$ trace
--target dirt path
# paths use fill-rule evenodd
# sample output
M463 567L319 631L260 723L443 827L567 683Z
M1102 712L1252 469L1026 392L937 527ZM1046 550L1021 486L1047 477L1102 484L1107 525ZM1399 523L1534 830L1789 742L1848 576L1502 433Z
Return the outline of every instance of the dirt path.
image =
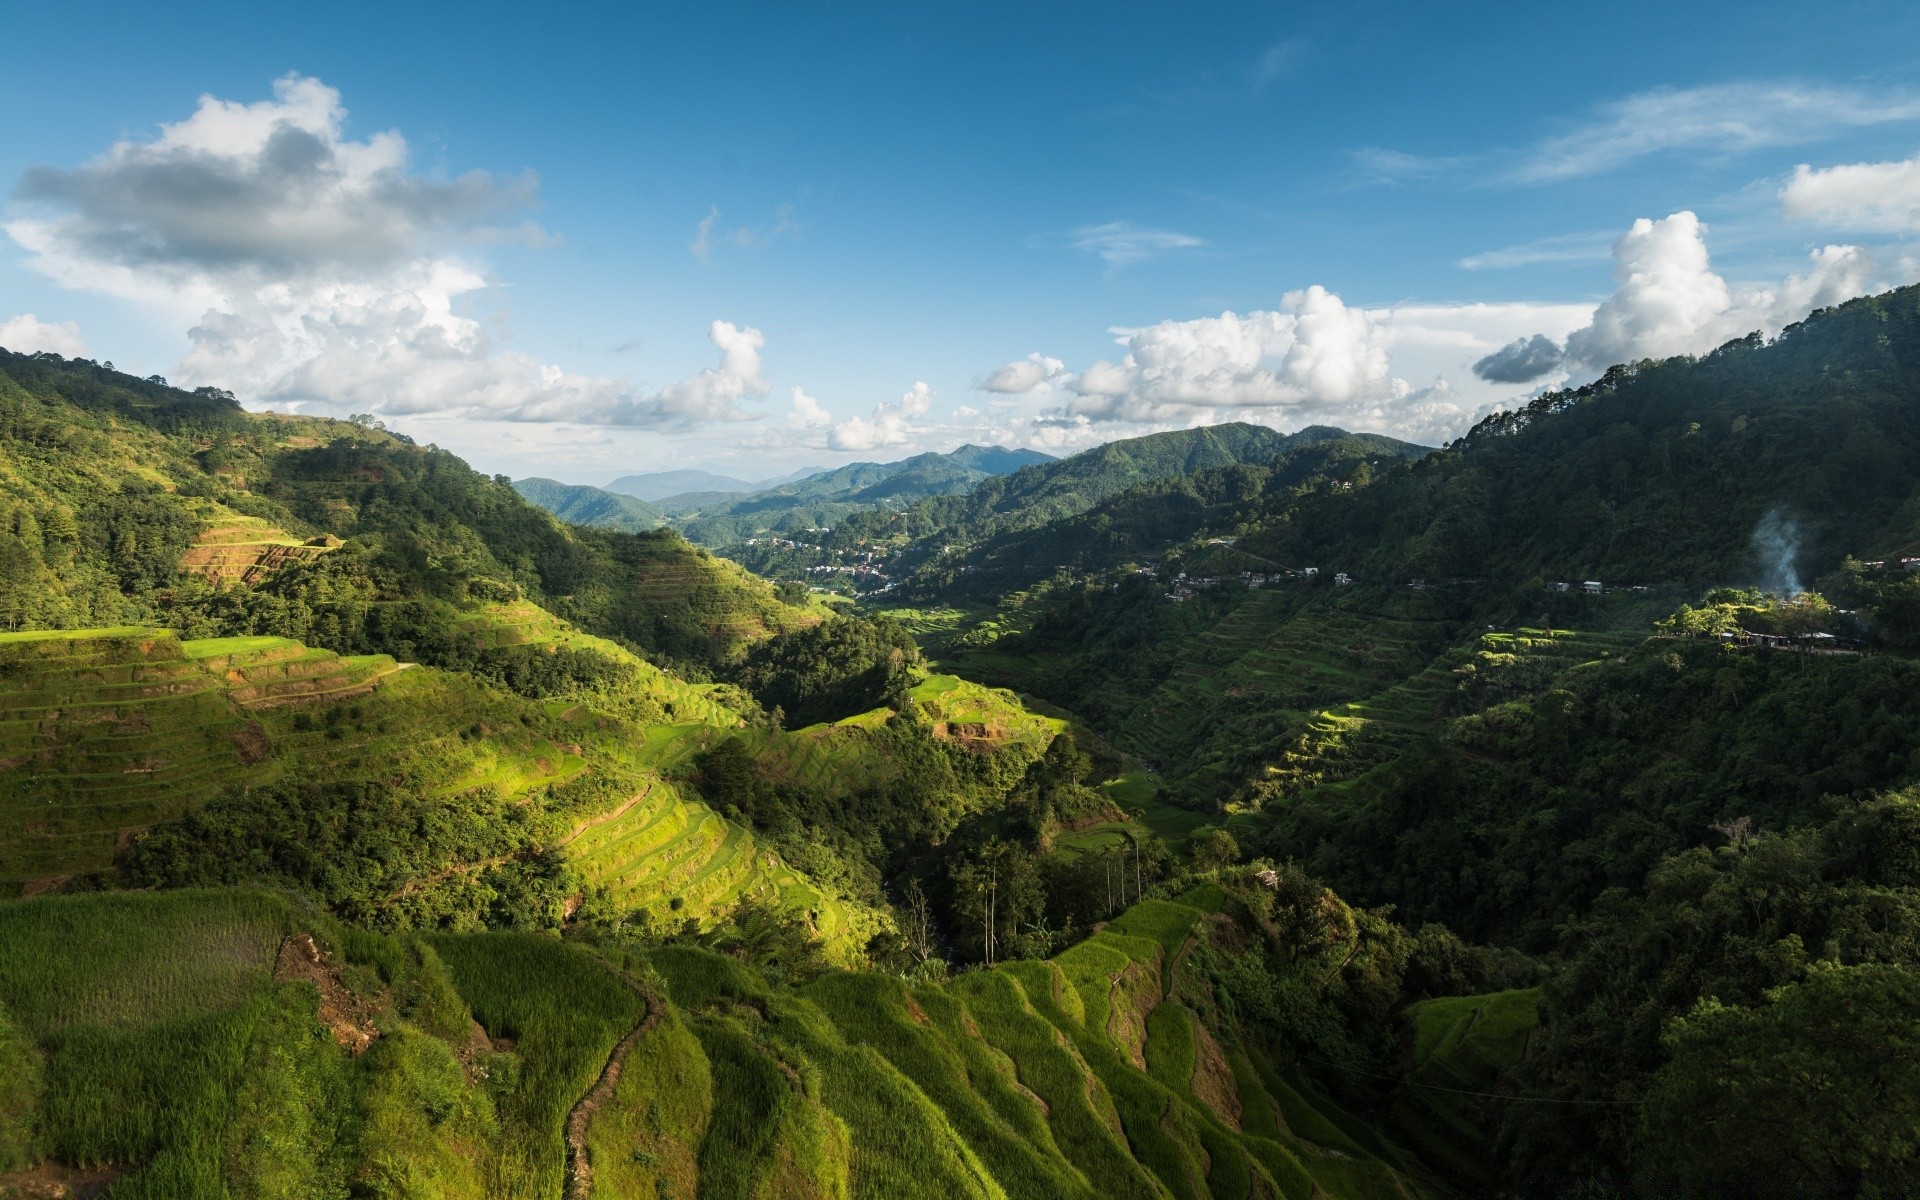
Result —
M590 829L612 821L624 815L649 794L653 785L648 783L623 803L610 811L586 819L577 824L567 835L554 844L558 847L567 845Z
M568 1163L564 1200L588 1200L593 1191L593 1171L587 1136L592 1117L612 1096L619 1081L625 1058L637 1042L655 1027L665 1012L665 1001L626 973L608 966L641 1000L645 1007L645 1015L613 1049L597 1080L567 1115L565 1127Z

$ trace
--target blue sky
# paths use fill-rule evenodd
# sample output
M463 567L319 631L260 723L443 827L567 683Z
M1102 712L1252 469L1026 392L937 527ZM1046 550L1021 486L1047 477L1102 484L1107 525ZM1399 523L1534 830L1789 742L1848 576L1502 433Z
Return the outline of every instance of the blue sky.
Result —
M1493 406L1593 374L1617 358L1699 351L1750 328L1775 330L1817 304L1920 278L1920 12L1909 4L1667 5L1259 5L685 6L678 12L335 5L314 16L245 6L48 6L8 18L17 53L0 83L0 174L11 186L0 253L0 344L110 358L122 367L231 388L252 406L367 412L490 470L595 482L635 470L701 465L749 476L991 440L1065 452L1115 437L1218 420L1343 424L1437 442Z

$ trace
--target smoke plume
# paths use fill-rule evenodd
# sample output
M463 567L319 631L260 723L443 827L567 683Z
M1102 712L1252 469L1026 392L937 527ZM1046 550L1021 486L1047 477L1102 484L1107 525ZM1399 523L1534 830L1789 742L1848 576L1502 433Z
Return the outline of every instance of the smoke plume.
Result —
M1777 508L1767 512L1756 526L1752 536L1752 547L1760 568L1760 588L1782 598L1790 598L1804 590L1796 567L1800 546L1800 531L1797 522Z

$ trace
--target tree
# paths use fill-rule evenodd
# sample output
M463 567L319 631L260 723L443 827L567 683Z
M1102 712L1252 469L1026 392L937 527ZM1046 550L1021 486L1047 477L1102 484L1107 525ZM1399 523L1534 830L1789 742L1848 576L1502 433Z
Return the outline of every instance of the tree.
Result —
M1806 1197L1914 1194L1920 1187L1920 970L1889 964L1852 966L1816 963L1802 982L1769 991L1767 1003L1754 1009L1727 1005L1709 997L1672 1024L1666 1039L1674 1057L1659 1073L1646 1100L1642 1129L1647 1151L1641 1169L1664 1192L1705 1196L1790 1195Z

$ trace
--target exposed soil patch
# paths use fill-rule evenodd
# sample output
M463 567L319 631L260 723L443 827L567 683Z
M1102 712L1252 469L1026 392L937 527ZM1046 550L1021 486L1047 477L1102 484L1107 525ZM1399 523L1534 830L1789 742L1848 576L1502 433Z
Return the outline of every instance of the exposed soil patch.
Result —
M1158 970L1136 962L1130 962L1110 984L1108 1034L1139 1070L1146 1071L1145 1049L1147 1020L1160 1001L1162 992Z
M68 873L43 877L29 881L23 885L20 895L24 898L56 892L72 878ZM5 1193L0 1193L0 1197L4 1197Z
M1212 1110L1225 1124L1236 1131L1242 1131L1242 1104L1232 1071L1221 1048L1204 1022L1196 1018L1192 1023L1196 1040L1196 1057L1194 1074L1190 1085L1193 1095Z
M232 737L238 762L242 765L253 765L265 760L271 753L271 742L263 727L256 721L248 720Z
M76 1168L48 1160L24 1171L0 1173L0 1198L7 1200L90 1200L103 1194L126 1169L119 1167Z
M314 985L320 994L318 1017L337 1043L354 1055L364 1052L380 1034L373 1021L381 1006L378 999L356 996L343 982L338 968L307 932L289 934L281 943L274 967L275 982L305 981Z

